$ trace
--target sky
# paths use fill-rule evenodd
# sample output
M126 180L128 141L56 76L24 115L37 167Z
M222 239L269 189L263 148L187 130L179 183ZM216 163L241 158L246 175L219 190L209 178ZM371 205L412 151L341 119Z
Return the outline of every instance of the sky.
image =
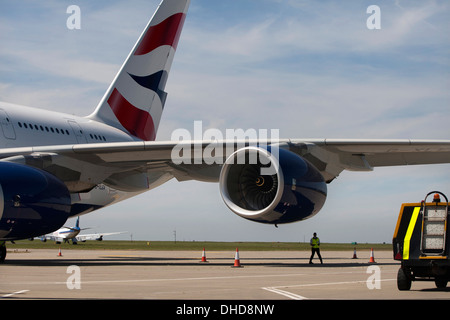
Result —
M227 129L278 129L281 138L450 139L450 4L445 1L383 1L229 0L192 0L166 87L168 96L156 140L170 140L173 131L181 128L194 132L194 121L202 121L203 130L213 128L225 133ZM429 191L438 190L450 196L450 164L378 168L371 172L344 172L328 186L328 198L321 212L305 221L275 227L252 222L234 215L222 201L217 184L211 183L170 181L160 187L123 202L80 217L81 227L93 227L89 232L129 231L111 239L199 241L240 241L299 242L308 241L313 232L317 232L322 242L391 242L401 204L405 202L420 202ZM105 1L69 0L16 1L4 0L0 4L0 100L12 103L83 116L90 114L98 103L159 3L157 0ZM66 24L71 14L65 11L71 4L80 7L80 29L69 29ZM380 15L375 17L368 7L378 5ZM380 29L369 28L374 17Z

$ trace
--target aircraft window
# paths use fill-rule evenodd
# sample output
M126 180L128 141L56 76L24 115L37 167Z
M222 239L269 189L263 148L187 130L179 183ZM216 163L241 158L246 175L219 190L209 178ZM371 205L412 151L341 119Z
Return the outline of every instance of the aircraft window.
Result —
M104 136L100 135L92 134L93 133L89 134L90 138L94 140L94 139L97 140L101 140L106 141L106 138Z
M69 130L65 129L60 129L41 125L34 124L28 123L30 124L19 122L17 123L20 128L24 128L34 130L40 130L44 132L46 131L47 132L58 133L69 135L71 135L70 134ZM6 120L9 121L9 119Z

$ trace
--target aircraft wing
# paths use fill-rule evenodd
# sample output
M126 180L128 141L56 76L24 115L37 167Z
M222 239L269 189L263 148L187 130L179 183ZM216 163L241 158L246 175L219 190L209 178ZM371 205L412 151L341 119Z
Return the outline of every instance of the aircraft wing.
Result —
M242 141L146 141L115 143L44 146L2 149L0 153L2 160L30 165L52 173L65 182L71 192L79 192L101 183L105 183L120 189L119 181L125 181L129 186L139 188L148 182L142 180L141 174L160 176L173 177L181 181L188 180L195 180L217 182L219 178L221 167L227 157L234 151L249 145L276 145L280 148L296 153L309 161L322 173L326 182L330 182L344 170L359 171L371 171L374 167L389 166L450 163L450 140L373 140L349 139L345 140L333 139L281 139L274 141L261 140L257 141L248 140Z
M339 175L343 170L356 171L371 171L376 167L413 165L450 163L450 140L363 140L353 139L349 140L329 139L316 141L292 141L293 148L291 150L309 160L323 175L326 181L329 182Z
M126 232L113 232L111 233L103 233L89 234L75 236L77 237L75 238L79 241L96 240L102 240L104 236L114 235L118 234L122 234Z

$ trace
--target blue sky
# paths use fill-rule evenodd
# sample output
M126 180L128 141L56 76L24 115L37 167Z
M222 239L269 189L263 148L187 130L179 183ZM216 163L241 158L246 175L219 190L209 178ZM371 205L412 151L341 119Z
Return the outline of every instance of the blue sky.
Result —
M194 121L202 120L204 129L279 129L281 138L378 138L449 139L450 101L450 8L446 1L355 1L241 0L238 1L192 0L166 89L169 94L157 139L168 140L175 129L184 128L193 131ZM82 217L81 226L95 226L104 231L128 230L136 240L172 240L176 229L177 240L258 241L304 241L316 230L323 241L390 242L401 202L420 202L428 192L436 189L450 195L450 165L387 168L379 168L370 173L343 172L330 186L327 203L318 215L307 221L276 227L252 223L236 216L227 209L220 196L217 184L173 181L130 200ZM84 116L92 112L160 1L36 1L11 1L0 3L0 100ZM81 30L68 30L66 8L74 3L81 8ZM366 7L377 4L381 11L381 30L368 30Z

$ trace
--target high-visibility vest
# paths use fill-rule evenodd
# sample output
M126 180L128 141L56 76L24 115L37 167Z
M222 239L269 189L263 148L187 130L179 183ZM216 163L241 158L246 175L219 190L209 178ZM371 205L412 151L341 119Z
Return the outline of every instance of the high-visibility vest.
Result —
M319 248L320 243L320 239L317 237L313 238L315 237L311 238L310 243L313 249L314 248Z

